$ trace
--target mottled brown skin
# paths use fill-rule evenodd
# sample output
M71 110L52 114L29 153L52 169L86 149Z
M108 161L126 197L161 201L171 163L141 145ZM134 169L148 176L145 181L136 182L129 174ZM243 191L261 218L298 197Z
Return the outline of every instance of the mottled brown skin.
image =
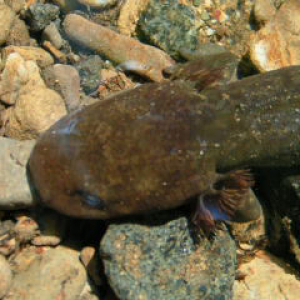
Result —
M43 203L65 214L78 217L104 219L121 216L170 209L187 203L192 196L201 195L198 205L199 209L194 218L196 224L212 225L211 219L215 214L206 212L201 205L202 200L206 201L229 215L233 214L244 194L252 183L251 176L246 172L235 172L219 175L216 171L226 171L254 166L293 165L300 164L300 132L299 128L300 112L300 67L292 67L261 75L253 76L241 81L222 86L208 88L200 92L194 88L192 83L178 79L174 81L147 84L94 104L64 118L52 126L38 141L29 160L29 171L34 185ZM213 189L218 181L223 181L223 188L218 190Z

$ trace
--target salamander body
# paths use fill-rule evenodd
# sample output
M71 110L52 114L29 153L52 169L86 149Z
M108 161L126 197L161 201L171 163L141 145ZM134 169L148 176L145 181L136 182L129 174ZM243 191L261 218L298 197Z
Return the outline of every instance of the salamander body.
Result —
M65 214L76 217L105 219L134 214L146 213L174 208L189 202L192 197L200 195L194 219L195 223L212 226L217 215L232 215L242 200L245 192L254 183L248 171L242 170L255 166L290 166L300 164L300 67L287 68L249 77L243 80L219 86L211 86L201 90L187 80L178 79L161 83L149 83L106 99L67 116L60 120L41 136L32 153L28 165L31 180L43 203Z

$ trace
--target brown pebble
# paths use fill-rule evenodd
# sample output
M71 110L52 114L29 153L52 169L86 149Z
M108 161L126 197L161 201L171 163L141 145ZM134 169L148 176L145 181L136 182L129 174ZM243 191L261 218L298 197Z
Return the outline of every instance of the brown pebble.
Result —
M98 86L98 91L101 97L105 97L112 93L117 92L131 88L133 88L135 85L125 74L121 72L117 72L113 70L103 69L101 72L102 83Z
M31 243L36 246L56 246L60 244L61 242L61 238L57 236L37 236L32 239Z
M80 259L84 266L87 267L89 263L90 263L94 256L96 251L94 247L88 246L83 248L80 254Z
M66 60L66 55L62 52L54 47L50 41L44 41L43 43L43 47L50 51L52 55L61 62L66 62L67 58Z
M161 81L164 79L161 71L175 62L165 53L161 50L154 47L143 44L134 39L117 33L105 27L87 20L79 15L69 14L65 19L64 24L64 28L67 35L70 39L103 55L118 64L124 64L133 71L154 81Z
M30 241L38 234L38 224L32 219L26 216L23 216L25 217L19 219L16 224L14 230L18 242L23 243Z

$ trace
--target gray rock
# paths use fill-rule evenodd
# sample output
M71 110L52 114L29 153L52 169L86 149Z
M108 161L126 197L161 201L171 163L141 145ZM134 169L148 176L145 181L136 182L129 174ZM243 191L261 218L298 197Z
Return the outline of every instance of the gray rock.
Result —
M179 215L174 217L174 213L169 212L150 216L147 221L133 220L129 223L117 224L111 224L101 242L100 251L105 267L105 272L113 289L118 297L123 300L148 299L162 299L166 300L189 299L231 299L235 270L235 246L226 229L217 232L215 237L211 240L205 238L195 241L191 234L191 225L186 217Z
M28 14L28 19L30 23L30 29L33 31L39 31L43 30L49 23L59 17L59 7L55 5L51 4L47 4L35 3L29 7Z
M79 73L81 81L81 86L85 93L89 94L90 93L94 92L98 87L101 82L102 78L101 77L101 71L104 67L104 63L100 57L95 55L96 56L90 56L86 59L81 61L75 66Z
M12 261L13 269L15 275L11 289L5 300L17 300L21 299L26 300L51 300L55 299L74 300L78 300L86 282L86 272L79 260L79 252L66 247L60 246L54 249L42 247L38 252L35 247L29 247L21 251Z
M0 183L1 181L0 190L0 209L18 209L33 206L33 201L26 176L26 166L27 160L36 141L18 141L7 138L0 137Z
M75 67L67 65L59 64L57 64L53 66L54 74L58 82L59 87L62 94L64 98L67 110L70 112L75 110L79 107L80 101L80 79L79 74Z
M189 50L195 50L198 42L199 25L197 25L195 12L188 6L180 4L178 0L169 0L165 1L163 6L160 0L151 0L146 10L140 19L139 24L140 28L145 36L155 45L164 50L175 58L178 58L180 49L185 48Z

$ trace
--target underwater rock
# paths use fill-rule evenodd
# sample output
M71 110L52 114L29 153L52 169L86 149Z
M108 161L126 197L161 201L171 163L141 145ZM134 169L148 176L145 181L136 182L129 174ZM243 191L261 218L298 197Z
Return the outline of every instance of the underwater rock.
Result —
M7 138L0 137L0 166L1 170L0 177L0 181L2 184L0 190L0 210L9 210L20 209L33 206L33 200L26 177L26 164L32 149L36 141L18 141Z
M251 41L250 48L250 52L251 60L260 71L264 72L282 68L292 65L300 65L300 59L299 49L300 41L300 20L299 16L300 10L300 2L297 0L287 0L280 8L272 19L260 30L254 36Z
M178 58L179 50L183 48L191 50L195 50L198 42L199 21L197 22L195 13L191 8L186 5L180 4L178 0L166 0L163 6L160 0L151 0L145 11L143 13L139 21L139 27L148 40L155 45L164 50L173 57Z
M28 247L16 255L12 260L14 277L9 296L7 299L12 300L22 299L26 300L33 299L42 299L49 300L58 299L73 300L78 299L84 287L86 280L86 273L84 268L79 261L79 252L68 247L59 246L54 249L49 247L40 247L38 251L33 247Z
M227 300L231 299L235 272L235 244L225 229L218 231L212 241L201 239L201 243L194 240L192 236L191 225L185 216L173 212L157 215L153 215L140 220L136 218L120 224L110 224L101 242L100 251L105 267L105 272L113 289L118 297L123 300L154 299L171 299L175 300L188 299L194 300L205 299L216 299L220 297Z

